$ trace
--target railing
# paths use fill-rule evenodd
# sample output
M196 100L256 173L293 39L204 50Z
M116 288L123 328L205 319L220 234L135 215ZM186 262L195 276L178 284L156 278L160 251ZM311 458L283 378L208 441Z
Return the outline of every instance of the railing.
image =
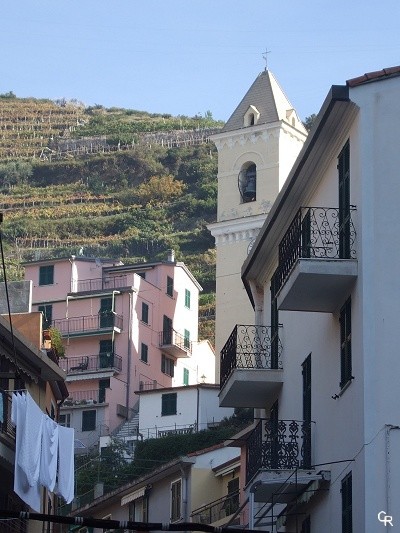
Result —
M67 374L88 371L88 372L109 369L120 371L122 370L122 357L114 353L101 353L96 355L78 356L63 358L59 359L59 365Z
M311 421L281 420L260 420L247 441L246 481L249 482L259 470L288 470L298 468L310 468L311 464Z
M105 403L105 394L101 395L99 389L95 390L77 391L69 392L69 396L63 404L63 406L80 405L91 405L99 403ZM99 396L103 396L102 398Z
M159 347L168 346L175 346L184 351L191 352L191 343L189 339L184 336L173 329L169 330L164 330L159 333Z
M297 260L301 258L334 259L350 259L356 256L354 247L356 235L355 229L351 217L351 213L356 208L352 206L345 218L338 208L322 207L301 207L297 213L279 245L278 288L282 287Z
M103 278L99 278L80 280L76 282L71 282L71 292L87 292L99 290L103 290L119 288L127 286L127 275L121 276L111 276Z
M0 422L0 432L2 435L6 435L11 438L15 440L15 429L11 422L11 411L12 399L11 395L4 391L0 389L0 393L3 398L3 422Z
M61 333L64 336L89 333L98 331L99 332L116 328L122 330L123 322L123 318L115 313L111 312L103 314L86 316L74 317L62 319L57 319L53 321L53 327L57 328Z
M179 427L176 424L174 428L170 429L162 430L157 430L157 437L159 438L174 435L183 435L195 433L197 430L196 424L192 425Z
M226 496L201 507L193 511L191 517L193 523L207 524L209 525L233 514L239 509L239 490L238 490Z
M222 388L228 379L231 373L235 369L282 369L282 363L281 359L282 347L278 333L278 329L260 325L236 325L226 343L221 351L220 387Z

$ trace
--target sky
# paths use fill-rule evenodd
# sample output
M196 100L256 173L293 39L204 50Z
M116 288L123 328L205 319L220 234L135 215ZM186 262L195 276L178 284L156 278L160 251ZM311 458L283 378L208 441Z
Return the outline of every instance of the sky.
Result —
M274 74L301 119L318 112L331 86L368 72L400 64L400 0L338 0L332 2L318 0L112 0L0 0L0 93L12 91L19 97L78 99L88 106L98 104L108 107L120 107L156 113L192 116L210 111L215 119L226 121L260 72L267 66ZM268 49L267 63L263 57Z

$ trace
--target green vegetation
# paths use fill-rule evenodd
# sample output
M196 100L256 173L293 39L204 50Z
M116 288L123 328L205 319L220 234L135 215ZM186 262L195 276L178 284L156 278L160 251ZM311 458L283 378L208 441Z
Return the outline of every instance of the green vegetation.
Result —
M115 108L106 109L101 106L85 108L80 102L62 99L56 102L17 98L11 92L1 96L0 105L4 137L0 142L0 209L4 214L3 230L9 280L20 279L23 274L21 261L68 256L82 248L86 256L117 257L128 263L166 259L167 249L174 249L177 260L185 262L210 297L200 324L201 337L213 340L213 313L215 282L215 260L214 241L206 226L216 219L217 187L217 154L213 143L191 144L185 141L178 147L167 143L157 144L154 136L169 132L220 126L208 111L202 116L189 117L155 114ZM94 139L99 135L105 135L107 146L129 143L125 148L80 155L68 152L68 156L55 157L57 146L78 139Z

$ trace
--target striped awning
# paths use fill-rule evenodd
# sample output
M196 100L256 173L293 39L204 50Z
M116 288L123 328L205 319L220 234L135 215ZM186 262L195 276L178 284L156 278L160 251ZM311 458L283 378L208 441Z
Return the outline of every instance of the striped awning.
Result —
M145 495L146 487L142 488L132 492L125 496L121 499L121 506L123 506L127 504L144 496Z

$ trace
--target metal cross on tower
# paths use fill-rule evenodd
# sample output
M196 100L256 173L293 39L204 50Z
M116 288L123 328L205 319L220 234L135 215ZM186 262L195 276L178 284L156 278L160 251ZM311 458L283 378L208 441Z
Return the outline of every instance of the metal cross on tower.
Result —
M264 59L266 64L265 66L265 70L268 70L268 54L272 52L267 50L269 49L266 48L265 53L262 54L263 59Z

